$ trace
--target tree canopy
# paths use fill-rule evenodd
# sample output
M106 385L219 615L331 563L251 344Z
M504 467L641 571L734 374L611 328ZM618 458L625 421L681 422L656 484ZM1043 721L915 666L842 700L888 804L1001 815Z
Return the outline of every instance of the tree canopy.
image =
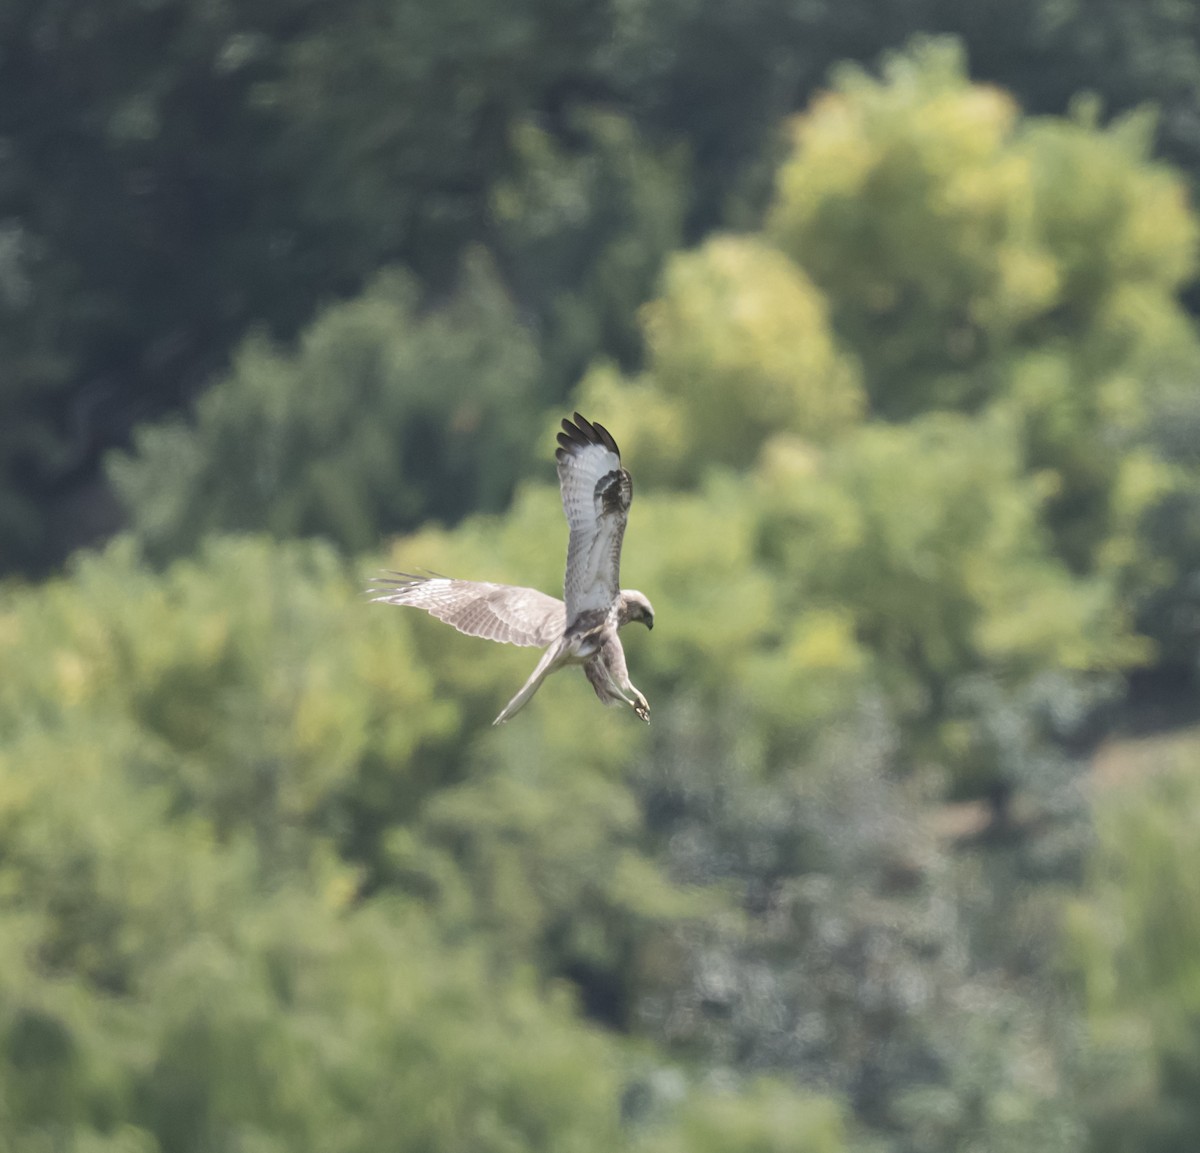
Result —
M1200 1131L1197 1059L1194 732L1148 742L1147 761L1106 777L1095 752L1151 683L1194 694L1200 554L1199 335L1187 307L1197 239L1186 128L1193 5L1024 2L1000 20L982 4L705 4L392 4L208 6L172 0L151 6L4 5L0 182L16 207L0 220L0 512L8 576L0 586L0 1149L570 1151L745 1153L1065 1153L1191 1150ZM552 677L512 725L488 724L532 665L532 653L465 638L421 614L368 604L362 588L381 567L558 588L567 538L550 456L557 422L574 407L613 430L636 485L621 578L653 597L657 627L625 642L654 724L602 710L577 672ZM47 576L53 512L101 454L122 528ZM859 64L915 29L959 30ZM1157 75L1140 54L1181 34ZM1162 119L1125 107L1148 93L1164 98ZM1065 101L1090 76L1109 99Z

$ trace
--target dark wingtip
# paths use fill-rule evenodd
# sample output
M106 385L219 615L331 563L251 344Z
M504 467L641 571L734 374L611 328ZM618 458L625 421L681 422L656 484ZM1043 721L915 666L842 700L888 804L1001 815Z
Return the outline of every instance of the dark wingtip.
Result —
M382 570L377 574L368 578L368 583L371 587L363 591L369 594L374 594L400 591L424 584L432 580L446 580L453 579L427 569L422 573L412 573L399 570Z
M606 427L596 422L593 427L605 447L619 457L620 452L615 440Z
M603 447L620 457L620 451L615 440L611 434L603 425L589 421L576 411L573 421L565 418L562 422L563 431L556 436L561 447L556 453L556 457L561 460L560 452L569 453L573 447L584 447L595 444Z
M569 453L573 447L584 447L591 442L582 427L578 427L565 418L562 422L563 431L557 434L557 442Z
M419 575L397 570L383 570L378 574L367 579L372 584L394 586L399 586L422 583L428 578Z

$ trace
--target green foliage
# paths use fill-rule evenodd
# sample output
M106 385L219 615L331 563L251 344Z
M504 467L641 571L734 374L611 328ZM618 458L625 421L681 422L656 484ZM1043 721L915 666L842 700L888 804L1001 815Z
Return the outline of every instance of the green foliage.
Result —
M662 296L645 308L645 325L653 378L690 428L691 454L709 461L744 466L752 462L764 438L774 431L791 431L821 441L850 425L861 412L862 401L854 365L836 349L828 330L823 299L799 269L778 252L750 239L719 237L696 252L675 256L665 272Z
M308 833L335 834L356 809L356 788L385 772L392 804L414 806L435 780L424 779L459 723L458 707L438 698L435 682L404 658L408 623L402 618L375 619L371 631L355 631L363 607L340 565L326 548L270 549L265 542L229 541L209 545L200 561L182 562L161 578L142 567L128 543L81 565L72 582L51 585L4 616L0 734L13 741L32 731L86 733L90 724L124 733L139 753L128 768L151 789L164 790L174 811L199 814L222 836L238 829L255 832L264 855L285 865L306 848ZM353 680L355 693L336 691Z
M717 237L669 262L660 297L642 310L648 350L647 370L631 381L600 365L582 382L579 403L590 411L628 413L627 459L647 485L694 486L717 466L750 470L755 491L738 499L758 535L756 554L777 578L776 612L806 615L782 651L821 637L838 652L833 665L856 673L840 687L875 681L924 741L921 754L947 762L958 785L985 789L1031 775L1019 766L1033 749L1024 740L995 742L1006 693L1032 707L1031 685L1057 683L1055 711L1080 713L1077 702L1106 696L1104 677L1156 659L1156 641L1181 651L1165 620L1186 612L1192 559L1185 529L1195 462L1166 435L1165 414L1189 411L1200 345L1175 296L1191 269L1196 228L1174 175L1148 161L1145 122L1134 117L1101 131L1082 114L1073 121L1023 121L1006 94L970 84L955 46L935 41L888 60L881 81L850 68L796 125L764 237ZM1032 735L1048 723L1032 716L1015 728ZM1155 623L1149 638L1134 631L1141 622Z
M541 332L527 330L490 260L479 250L470 254L452 299L429 306L412 278L397 272L382 273L358 298L326 309L305 331L294 352L256 336L241 344L232 371L199 398L194 420L143 426L135 435L133 452L111 457L108 474L141 542L157 559L188 552L208 531L268 531L280 537L322 535L350 551L371 546L383 535L430 519L455 520L469 510L494 510L507 504L515 480L528 468L527 423L550 393L564 393L567 379L600 348L629 348L633 313L649 292L662 257L680 235L679 163L657 161L639 147L626 121L596 113L578 118L587 145L570 158L530 124L517 134L522 171L495 192L501 259Z
M958 787L988 788L1014 771L984 735L987 722L968 684L983 672L1000 682L1011 699L1052 671L1079 676L1116 670L1143 659L1145 645L1133 634L1128 616L1105 581L1075 578L1053 554L1040 518L1046 497L1036 479L1021 474L1019 446L1003 420L976 421L936 413L901 426L870 425L821 456L783 439L768 445L759 475L762 495L761 548L788 588L780 607L784 613L821 608L837 614L871 662L897 713L936 743L918 746L951 764Z
M1080 346L1081 366L1093 374L1076 386L1099 390L1116 356L1129 357L1168 329L1179 312L1174 293L1191 274L1196 231L1178 177L1146 163L1148 144L1144 121L1121 122L1104 132L1083 121L1019 122L1012 99L998 90L969 85L958 49L935 42L914 54L893 56L879 82L854 69L843 70L834 92L822 99L794 127L794 153L781 170L768 232L830 295L835 323L862 358L873 406L886 415L909 415L931 405L970 407L1004 392L1004 360L1017 349L1067 338Z
M793 127L793 153L780 169L768 234L830 294L836 327L862 357L872 408L888 416L908 416L931 405L961 405L971 400L969 367L998 352L1011 329L1054 304L1055 272L1033 242L1028 167L1007 147L1017 112L1010 98L997 90L969 86L960 59L948 50L896 57L880 83L857 71L843 70L835 92L820 99Z
M1139 535L1141 518L1173 487L1171 478L1145 447L1158 393L1200 365L1200 347L1176 297L1193 272L1196 229L1178 176L1148 161L1149 135L1145 117L1133 117L1099 131L1083 112L1073 121L1019 121L1009 96L969 84L957 49L936 43L888 62L882 82L846 69L835 89L794 126L795 153L783 165L767 231L827 291L834 326L861 361L873 412L907 419L932 406L974 412L990 405L1008 409L1021 424L1025 468L1044 472L1051 487L1045 518L1062 558L1076 571L1100 570L1124 587L1150 592L1161 579L1158 558L1147 556Z
M202 822L173 819L160 794L114 774L119 745L104 742L105 767L62 737L16 748L3 767L5 850L0 867L5 958L0 1103L9 1140L84 1148L89 1136L168 1150L244 1147L363 1151L393 1142L434 1150L535 1148L612 1149L616 1138L617 1056L610 1044L573 1023L563 998L542 998L527 979L494 980L478 950L448 947L419 912L382 899L352 908L353 879L337 866L292 871L263 886L252 849L240 837L220 845Z
M702 1096L685 1108L677 1130L664 1138L648 1142L644 1147L648 1153L836 1153L844 1148L844 1126L837 1107L829 1100L820 1098L806 1099L781 1086L762 1080L741 1096L726 1092Z
M137 434L135 454L114 457L109 470L141 542L157 558L187 552L209 531L264 530L281 537L321 535L346 548L366 548L382 533L433 517L455 519L469 509L502 507L523 467L528 445L522 418L537 396L539 358L488 262L480 254L467 263L457 295L444 307L422 313L414 282L398 273L383 274L361 298L326 310L291 354L256 337L242 347L231 375L211 388L199 401L194 422L145 427Z
M68 515L58 497L93 476L100 452L125 437L134 421L179 405L223 359L248 322L294 327L330 283L313 283L314 266L329 266L296 231L295 180L286 180L270 144L278 129L254 104L255 87L275 68L276 52L310 6L288 0L255 0L234 6L168 0L151 5L119 1L97 9L71 2L51 9L10 2L0 5L0 34L6 62L0 82L0 133L6 142L0 189L0 547L5 570L45 566L73 535L52 522Z
M634 364L642 354L635 310L652 294L663 261L681 244L688 172L679 148L656 154L640 138L632 121L609 111L582 107L569 118L569 141L563 144L533 120L524 120L512 127L513 173L496 185L491 198L496 250L517 298L536 317L550 398L563 398L592 358L601 354Z
M430 11L422 4L255 2L233 6L169 0L156 4L116 3L96 12L74 3L36 11L21 3L0 4L0 31L7 62L0 84L0 133L7 143L0 181L0 550L6 570L44 566L96 530L69 497L94 480L101 455L127 440L134 424L185 408L255 325L289 340L323 301L356 293L382 267L401 261L437 293L444 291L464 250L489 237L493 191L516 159L510 131L518 120L558 107L588 70L607 13L588 4L491 8L464 2ZM656 270L654 253L674 244L680 212L652 164L632 150L623 177L601 182L629 189L627 212L610 199L600 210L574 283L615 310L598 334L565 335L550 359L587 357L624 324L621 311L640 303ZM626 145L602 129L583 149L606 167ZM532 265L520 226L506 230L515 264Z
M256 1143L265 1148L360 1150L390 1143L434 1149L611 1149L621 1147L618 1103L630 1058L577 1020L565 981L591 1013L627 1027L649 984L660 980L674 930L719 908L719 894L680 890L645 854L640 809L616 772L647 738L641 725L579 751L580 717L596 708L583 678L546 686L547 704L495 738L483 725L506 693L505 670L524 675L499 648L434 662L419 657L431 621L364 603L347 571L326 546L214 539L198 557L157 574L139 562L129 541L79 565L70 579L6 594L0 605L0 1113L12 1138L82 1147L90 1140L182 1150ZM454 536L455 548L488 551L501 526L478 520ZM525 501L531 521L554 509L554 493L542 489Z
M388 258L400 258L433 279L454 263L464 244L483 239L493 182L502 177L510 157L510 131L522 116L557 109L586 74L607 16L606 6L573 0L547 5L531 0L495 7L457 0L432 8L422 3L356 0L350 5L324 5L286 46L276 83L258 94L282 124L282 139L277 145L293 173L303 173L301 218L326 241L341 249L344 264L361 273Z
M161 180L159 142L182 76L229 75L213 121L244 127L196 156L273 208L209 258L152 215L145 242L186 261L198 321L215 332L191 370L204 376L255 315L268 324L196 405L194 419L146 427L110 468L134 531L52 583L0 590L0 1146L90 1149L690 1150L927 1153L1189 1148L1195 1133L1194 800L1186 771L1102 805L1093 857L1076 744L1125 672L1195 658L1197 335L1176 297L1192 275L1196 228L1177 176L1151 160L1152 124L1137 114L1104 126L1086 101L1065 121L1023 117L1013 96L969 83L960 51L935 41L887 59L880 80L847 68L788 134L764 229L766 138L831 47L885 39L897 5L639 4L495 9L354 1L350 8L269 6L176 27L161 73L137 67L93 98L109 152ZM657 628L626 636L631 673L652 701L654 725L600 708L577 670L553 677L513 725L488 726L537 655L460 636L421 614L368 604L359 589L378 562L345 559L397 530L389 567L558 588L565 531L546 446L566 387L590 360L574 399L615 432L638 486L622 579L654 598ZM7 358L0 473L60 451L38 399L92 371L109 322L55 343L105 263L46 213L23 213L0 228L0 355ZM13 57L108 41L68 6L23 29ZM178 271L152 317L123 326L111 363L174 314ZM1089 1035L1055 968L1066 908ZM921 22L993 28L979 6L927 2ZM36 532L21 485L6 485L0 533ZM1077 17L1030 0L1016 8L1052 40ZM731 194L747 233L699 236ZM345 293L290 344L314 299ZM274 277L287 282L268 309L251 300ZM146 288L113 287L127 319ZM124 201L98 180L97 214ZM171 376L170 355L133 390ZM458 288L445 271L468 251Z
M1150 0L1134 5L1121 0L1015 0L1001 7L983 0L859 0L851 6L834 0L759 0L734 6L711 5L700 0L632 0L617 7L604 63L613 86L635 107L640 124L684 135L703 162L698 168L694 213L708 228L722 223L753 224L768 199L778 123L822 90L831 67L844 60L867 64L918 34L952 35L964 44L976 75L1014 93L1021 105L1038 114L1061 114L1079 92L1096 93L1105 108L1117 114L1151 102L1163 110L1159 145L1190 174L1197 172L1198 140L1194 127L1200 93L1196 81L1200 51L1194 0Z
M1098 818L1099 843L1084 894L1071 912L1075 965L1085 994L1094 1047L1089 1101L1094 1147L1106 1153L1135 1149L1166 1153L1191 1147L1200 1133L1200 1114L1196 1107L1196 1086L1200 1079L1200 967L1200 920L1197 899L1200 802L1194 745L1161 759L1148 778L1126 780L1100 799Z
M138 423L186 408L255 325L290 340L324 300L355 294L381 267L401 261L435 292L443 292L463 251L483 240L501 253L523 307L535 317L555 398L596 350L629 366L637 358L628 318L682 228L694 240L715 226L755 227L769 199L782 119L809 100L839 60L870 62L917 31L950 32L962 39L977 74L1007 88L1032 111L1060 113L1081 89L1117 113L1151 100L1163 109L1157 140L1195 172L1198 44L1192 1L1015 0L1002 11L977 0L754 1L729 7L692 0L572 0L549 5L533 0L495 7L459 0L432 11L416 2L255 0L236 5L170 1L45 7L8 0L0 9L7 65L0 80L0 132L7 144L0 179L0 553L5 569L36 571L111 528L112 517L95 517L97 465ZM1005 275L1037 296L1045 292L1044 268L1023 265L1019 250ZM1000 303L1026 311L1010 291ZM677 158L690 157L686 183Z
M938 836L927 796L894 772L903 747L879 702L868 702L843 723L824 726L821 739L792 769L761 778L743 751L748 740L721 716L681 700L661 722L655 755L639 764L638 787L670 873L692 884L721 885L737 895L736 911L685 925L676 937L680 972L643 1004L643 1026L675 1048L723 1067L772 1071L807 1084L833 1087L886 1149L953 1152L977 1141L988 1147L1053 1151L1082 1148L1076 1111L1060 1092L1069 1068L1057 1043L1065 1022L1042 1002L1016 995L1006 979L969 949L967 942L985 929L974 920L976 906L987 906L981 923L997 916L996 900L974 854L954 851ZM1021 912L1004 920L1010 930L1029 909L1015 891ZM1056 917L1060 903L1051 897L1045 913Z
M1180 376L1157 404L1151 420L1151 441L1174 471L1169 489L1144 518L1144 531L1152 555L1163 558L1165 571L1153 587L1143 589L1137 604L1141 629L1157 642L1161 666L1190 674L1200 642L1200 519L1200 412L1193 400L1191 378Z
M664 272L662 293L641 310L649 360L643 377L626 382L604 365L594 368L580 385L577 404L587 410L635 414L621 448L645 482L693 487L713 464L745 467L753 463L766 436L787 430L822 443L854 425L864 405L854 360L837 347L830 332L823 297L795 264L757 239L721 235L695 251L674 255Z

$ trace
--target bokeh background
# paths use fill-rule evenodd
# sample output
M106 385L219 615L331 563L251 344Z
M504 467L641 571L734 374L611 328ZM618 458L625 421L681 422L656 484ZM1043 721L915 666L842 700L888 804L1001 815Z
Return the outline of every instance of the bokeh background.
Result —
M1200 2L1158 0L0 0L0 1151L18 1153L1193 1153L1200 1145L1200 333L1193 185L1200 174ZM365 579L384 565L559 588L566 534L552 468L555 422L576 408L613 429L636 481L623 578L654 599L658 626L625 641L654 724L600 708L581 675L559 675L502 731L488 725L534 657L462 637L416 613L366 604Z

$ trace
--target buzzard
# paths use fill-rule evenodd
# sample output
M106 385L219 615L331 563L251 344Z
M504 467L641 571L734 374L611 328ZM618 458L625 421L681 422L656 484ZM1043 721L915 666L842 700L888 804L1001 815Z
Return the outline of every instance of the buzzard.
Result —
M618 630L632 620L653 628L654 610L642 592L619 589L620 554L632 495L632 478L621 465L618 445L606 428L575 413L573 421L563 420L556 455L562 501L570 531L564 588L565 602L533 589L506 585L400 573L377 580L376 602L417 607L468 635L546 650L525 684L500 713L493 724L505 723L529 701L547 675L566 665L580 664L599 699L607 705L626 702L643 721L649 723L649 706L643 694L631 683Z

